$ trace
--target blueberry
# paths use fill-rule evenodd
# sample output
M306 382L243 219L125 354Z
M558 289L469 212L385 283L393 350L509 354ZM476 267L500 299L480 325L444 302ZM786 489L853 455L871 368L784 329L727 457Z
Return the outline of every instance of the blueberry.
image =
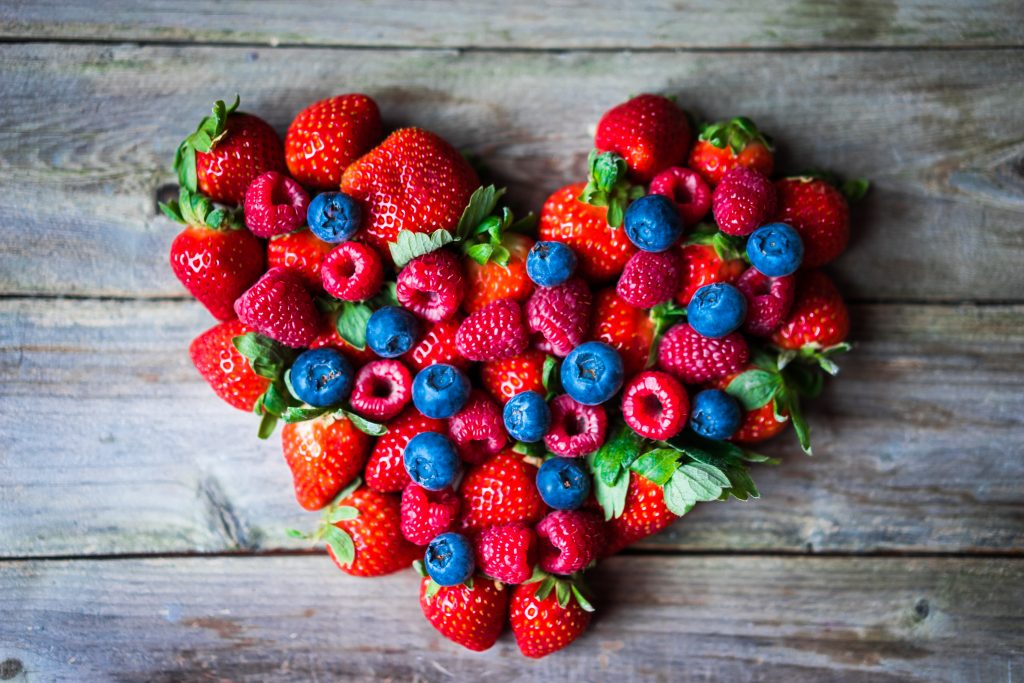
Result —
M394 358L400 356L410 350L416 343L419 331L419 325L413 314L406 310L395 306L388 306L377 310L371 316L367 323L366 330L366 337L367 345L379 356L385 358Z
M694 432L701 436L711 439L722 440L731 437L739 429L742 419L741 409L736 399L724 391L716 389L710 389L699 392L694 398L690 418L690 425Z
M742 293L731 284L719 282L703 286L696 291L687 307L687 321L694 330L705 337L716 338L724 337L739 328L742 324L746 315L747 303Z
M562 242L552 241L538 241L530 250L527 257L527 272L530 279L539 286L552 287L559 285L567 281L575 271L577 264L577 259L573 250Z
M651 194L642 197L631 203L625 212L624 221L625 232L630 241L641 250L649 252L662 252L674 245L683 235L684 227L677 209L671 200L663 195Z
M434 491L440 490L452 485L461 471L461 462L452 441L444 435L432 432L421 432L411 438L404 449L403 464L412 481L426 489Z
M432 580L442 586L455 586L463 583L471 577L475 568L475 559L473 546L466 536L455 532L448 532L436 536L428 545L425 552L424 561L425 569Z
M560 510L571 510L579 508L586 500L591 490L591 476L580 460L560 457L554 457L543 462L536 475L536 484L541 497L549 507Z
M321 240L331 243L339 243L348 240L359 228L362 221L362 210L360 204L353 198L341 192L324 192L313 198L307 209L306 221L311 231Z
M289 380L296 397L312 407L326 407L336 405L347 398L353 385L353 368L347 359L334 348L320 348L305 351L295 360L289 372Z
M769 277L780 277L792 274L799 268L804 256L804 247L800 236L795 229L784 223L774 223L760 227L750 235L746 248L748 257L752 265L760 272Z
M569 353L561 366L560 375L561 382L567 394L579 403L586 405L598 405L608 400L621 388L624 378L623 362L617 351L606 343L593 341L582 344Z
M543 396L535 391L526 391L515 395L506 403L503 413L504 424L509 435L518 441L530 443L540 441L549 429L551 422L551 413Z
M451 417L462 409L468 399L470 391L470 382L464 373L454 366L446 364L434 364L423 369L414 378L412 388L412 396L415 407L425 416L435 419L445 419Z

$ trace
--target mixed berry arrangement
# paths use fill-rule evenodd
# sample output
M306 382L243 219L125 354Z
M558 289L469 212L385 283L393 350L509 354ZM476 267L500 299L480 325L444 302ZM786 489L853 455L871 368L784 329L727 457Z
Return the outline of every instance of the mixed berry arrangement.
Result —
M298 504L322 515L315 532L289 532L321 543L342 572L375 577L414 566L422 575L419 599L425 618L445 637L475 651L491 648L508 622L523 655L539 658L567 646L587 628L594 606L582 576L600 560L658 532L701 502L759 497L747 466L774 461L749 449L791 426L802 449L812 451L800 401L817 396L846 344L850 318L840 293L822 268L842 253L849 239L849 199L863 194L867 184L811 175L775 178L773 143L746 117L696 127L671 98L640 94L600 118L586 180L554 191L537 217L516 218L501 202L504 191L482 183L473 165L441 136L413 127L386 134L374 99L351 93L316 102L297 115L283 140L264 120L219 101L177 151L174 163L181 184L179 198L161 208L185 227L171 245L170 264L182 284L219 322L190 344L193 364L223 401L259 416L259 437L268 438L278 425Z

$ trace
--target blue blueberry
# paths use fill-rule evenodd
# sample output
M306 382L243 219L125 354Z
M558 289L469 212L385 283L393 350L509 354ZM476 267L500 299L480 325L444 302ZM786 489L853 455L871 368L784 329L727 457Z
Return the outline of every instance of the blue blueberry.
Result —
M429 490L440 490L452 485L461 471L461 461L451 440L444 435L432 432L421 432L411 438L404 449L403 464L412 481Z
M339 243L348 240L360 227L362 220L362 210L358 201L346 194L339 192L324 192L313 198L308 206L306 221L311 231L321 240L331 243Z
M470 382L464 373L454 366L446 364L433 364L420 371L413 380L412 396L415 407L425 416L436 419L445 419L451 417L462 409L468 399L470 391Z
M536 475L536 484L541 497L549 507L560 510L571 510L579 508L586 501L591 489L591 476L580 459L554 457L543 462Z
M621 388L624 378L623 362L617 351L606 343L593 341L582 344L574 349L563 361L560 372L561 383L567 394L579 403L587 405L598 405L608 400Z
M577 259L573 250L562 242L552 241L538 241L530 250L527 257L527 273L531 280L539 286L550 287L559 285L567 281L575 271L577 264Z
M734 285L719 282L703 286L696 291L687 307L687 320L693 329L705 337L718 338L726 336L740 327L746 315L747 303L743 294Z
M739 404L735 398L724 391L716 389L710 389L699 392L694 398L690 416L690 426L695 433L708 439L723 440L729 438L739 429L742 421L742 414Z
M782 277L793 273L800 267L804 254L804 246L801 238L795 229L784 223L773 223L761 227L754 231L748 239L746 250L751 264L760 272L769 277Z
M304 351L294 362L289 372L289 380L296 397L312 407L327 407L336 405L348 397L352 387L354 373L351 364L341 353L334 349L326 347Z
M424 558L424 565L428 574L433 581L442 586L455 586L463 583L471 577L475 568L475 556L472 544L465 535L454 532L448 532L436 536L427 546Z
M515 395L506 403L503 412L503 420L507 431L512 438L522 442L530 443L540 441L550 427L551 419L550 411L544 397L536 391L526 391Z
M684 227L676 207L672 201L663 195L653 194L644 196L631 203L625 212L624 221L625 232L630 241L641 250L649 252L662 252L674 245L683 235Z
M408 351L415 345L419 332L419 325L417 319L408 310L395 306L387 306L379 309L372 314L367 323L366 330L366 343L379 356L385 358L395 358L402 355Z

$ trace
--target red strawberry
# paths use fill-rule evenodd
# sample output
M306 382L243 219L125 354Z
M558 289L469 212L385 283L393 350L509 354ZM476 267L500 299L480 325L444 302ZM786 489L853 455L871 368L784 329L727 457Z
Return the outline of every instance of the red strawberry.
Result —
M382 286L384 276L382 263L379 254L370 246L362 243L349 241L335 246L321 264L321 280L325 291L332 296L344 301L363 301L377 294Z
M349 403L353 411L366 418L379 421L388 421L403 410L412 398L412 375L401 361L392 359L379 359L368 363L357 372L349 399Z
M285 162L280 138L270 125L259 117L235 111L239 103L237 99L228 107L221 100L214 105L212 115L203 119L196 131L183 141L176 152L174 163L181 185L191 192L199 192L217 202L234 205L242 203L247 189L253 180L267 171L285 172Z
M792 275L774 278L763 275L755 268L750 268L736 281L736 286L744 295L747 301L747 313L743 326L743 331L753 336L768 336L779 327L788 314L793 302L796 278Z
M387 432L378 438L365 469L366 485L372 489L384 492L393 492L402 490L410 481L403 462L404 449L412 437L422 432L445 433L445 421L427 418L411 405L387 425Z
M505 265L493 260L481 264L471 258L466 260L467 279L468 285L463 307L467 313L472 313L481 309L489 303L499 299L509 299L522 303L529 297L535 286L526 273L527 256L534 243L533 238L517 233L509 232L501 235L501 244L508 252L509 256Z
M319 291L321 287L320 264L335 246L319 239L306 227L294 232L274 237L267 244L267 267L283 267L291 270L301 277L304 285L312 291Z
M420 604L424 615L434 628L446 638L473 651L483 651L492 647L503 629L508 601L508 591L496 582L475 576L471 587L464 584L448 587L441 587L431 596L431 588L436 586L429 578L423 577L420 588Z
M844 342L849 332L850 322L847 308L838 290L829 278L820 271L804 271L798 276L795 298L789 315L771 337L772 343L783 349L825 349Z
M354 427L351 421L344 418L322 417L317 419L285 425L282 431L282 444L285 460L292 472L296 497L300 505L307 510L319 510L328 504L361 473L370 451L372 438Z
M417 372L432 364L450 364L464 370L468 369L471 363L458 352L455 343L457 332L461 324L461 318L457 317L441 322L434 323L427 328L422 338L404 358L409 364L413 371Z
M689 122L685 112L672 101L660 95L644 94L633 98L613 108L604 114L598 124L595 137L595 146L598 150L615 152L624 158L633 178L639 182L647 183L659 172L675 164L683 161L690 146L691 136Z
M469 399L461 410L449 419L449 434L456 445L461 459L469 463L478 464L502 450L508 442L508 435L505 428L501 408L481 391L473 391Z
M292 122L285 137L285 156L290 174L305 185L319 189L334 189L338 187L344 170L354 161L374 147L382 139L383 131L379 109L374 100L363 94L345 94L318 101L304 108Z
M658 366L685 384L700 384L733 373L748 362L749 352L745 339L741 333L735 332L721 338L709 338L699 334L686 323L680 323L671 328L661 340L658 352Z
M659 253L640 251L633 255L627 263L617 285L616 290L620 298L628 304L637 308L646 309L671 300L676 292L681 274L679 253L675 248Z
M293 348L308 346L318 335L321 329L322 321L311 296L298 277L292 271L278 267L269 270L234 303L238 318L264 335Z
M591 284L606 282L618 276L628 260L637 250L627 237L624 230L609 227L607 220L608 209L585 204L577 199L586 186L584 182L563 187L551 195L544 204L539 219L540 239L562 241L573 249L578 259L578 273Z
M417 545L423 546L428 544L434 537L451 529L457 519L460 503L458 496L448 489L437 491L427 490L416 484L410 484L403 490L401 500L401 524L402 532L406 539Z
M453 230L479 181L473 169L457 150L437 135L417 128L405 128L392 133L381 144L349 166L342 175L341 190L362 202L364 210L364 222L359 234L368 242L390 258L389 243L395 242L400 231L429 233L441 228Z
M488 576L507 584L518 584L529 580L533 573L537 552L537 536L528 525L517 522L488 528L481 532L476 540L476 565L479 570Z
M699 174L691 169L675 166L658 174L651 182L649 188L649 194L660 194L671 199L675 205L682 219L685 226L693 226L703 220L711 206L712 194L707 184Z
M796 177L780 180L776 183L779 199L775 220L790 224L801 236L805 250L802 266L809 268L816 268L831 262L845 250L849 240L849 208L846 198L838 189L821 179Z
M581 457L597 450L605 443L608 419L606 412L602 405L591 406L580 404L565 393L556 397L549 404L551 415L551 427L544 437L544 443L548 450L557 455L564 457Z
M309 198L308 194L295 180L275 171L268 171L254 179L247 189L244 200L244 209L246 225L253 234L259 237L266 238L295 231L305 224Z
M538 287L530 297L525 306L528 328L534 335L534 346L542 351L561 357L565 357L585 340L590 328L592 297L589 287L579 278L573 278L562 284L552 287Z
M524 461L523 456L510 450L505 450L479 465L469 469L464 478L460 491L462 502L461 514L463 527L469 531L477 531L492 526L514 522L532 523L538 521L545 513L545 506L537 490L535 481L537 470L535 466Z
M718 184L727 172L738 167L750 168L770 177L774 169L774 158L771 144L768 138L760 133L752 121L741 116L724 122L705 125L691 151L687 165L692 169L700 173L706 182L713 187Z
M539 563L542 570L546 572L565 575L570 575L585 568L598 557L604 543L604 524L602 518L594 512L580 511L559 511L550 512L536 527L539 541L540 556Z
M676 300L684 306L688 304L696 290L703 286L717 282L734 282L742 273L745 267L742 259L723 260L711 245L691 244L681 248L682 270L679 289L676 294Z
M325 509L324 516L329 523L316 533L328 543L328 553L341 570L351 575L368 577L386 575L409 567L413 561L422 555L421 548L411 543L402 536L400 525L400 502L397 496L382 493L363 487L351 493L342 496L338 502Z
M624 420L639 435L647 438L662 440L671 438L677 434L685 427L689 412L689 400L686 390L676 379L664 372L646 371L636 376L625 387L622 400L622 412Z
M397 277L396 293L398 300L404 307L423 319L434 322L438 322L450 319L457 311L466 293L466 280L459 258L451 252L444 250L438 250L415 258L409 262Z
M566 647L582 634L590 623L591 613L583 608L567 588L545 587L545 582L522 584L513 589L509 617L516 643L523 655L532 658L540 658ZM560 597L565 597L563 605Z
M743 167L738 167L727 172L713 192L712 205L715 221L723 233L736 236L746 236L769 221L776 209L776 188L767 177L754 170Z
M472 361L487 361L513 357L523 352L529 344L528 332L518 303L507 299L500 299L489 304L482 309L468 316L461 324L456 336L456 348L463 357Z
M232 320L214 326L194 339L190 345L189 351L193 364L219 397L234 407L248 412L252 410L257 400L266 390L270 383L269 379L257 375L252 369L248 361L235 347L232 342L234 338L254 331L239 320Z
M535 349L528 349L520 355L509 358L485 362L480 367L481 382L491 395L503 405L516 394L526 391L535 391L544 395L544 367L548 355Z
M596 294L591 338L610 344L618 351L623 361L625 375L627 379L643 369L647 362L654 336L654 324L646 312L632 306L623 300L612 287Z
M665 504L662 487L634 472L629 472L630 479L622 514L606 522L606 545L603 553L605 557L612 555L639 540L663 530L678 518Z

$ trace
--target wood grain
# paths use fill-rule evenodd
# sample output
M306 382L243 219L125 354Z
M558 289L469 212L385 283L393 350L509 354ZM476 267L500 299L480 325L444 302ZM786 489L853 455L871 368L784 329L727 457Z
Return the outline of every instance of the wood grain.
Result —
M988 0L965 5L954 0L910 1L873 0L852 5L841 0L789 0L767 3L738 0L699 0L683 3L654 0L639 0L624 8L619 2L570 0L553 5L535 0L513 3L475 3L468 0L420 1L372 0L355 3L303 0L296 2L190 1L186 9L172 1L106 0L100 13L89 0L11 0L0 5L0 37L299 45L516 48L729 48L944 46L1021 45L1024 39L1021 5L1011 0Z
M254 417L223 405L197 376L187 356L187 343L211 322L199 305L181 302L38 301L13 299L0 302L0 515L0 556L38 556L243 550L257 551L303 547L284 536L287 527L310 528L316 519L296 506L277 440L259 442ZM765 450L785 458L783 465L754 472L764 497L755 503L704 504L646 547L672 550L1019 552L1024 551L1023 424L1018 402L1024 391L1024 306L935 306L863 305L853 307L856 351L843 361L843 371L811 411L816 456L802 456L789 433Z
M0 564L0 658L25 681L146 681L352 680L651 681L811 682L860 681L871 683L1017 681L1024 664L1024 565L1016 560L863 558L653 557L614 558L598 568L593 586L600 599L598 616L587 633L566 650L536 662L521 657L508 633L488 652L471 654L437 635L418 612L416 576L410 571L380 579L356 579L340 574L323 555L290 557L20 562Z
M708 118L748 113L779 138L781 168L793 171L820 166L872 179L876 187L855 214L855 238L836 269L848 295L861 300L1018 301L1024 291L1024 244L1019 227L1024 219L1024 179L1021 174L1024 116L1017 97L1024 85L1024 52L1013 50L940 52L742 53L511 53L404 50L197 48L35 44L0 46L0 81L7 103L0 115L0 191L6 199L0 207L0 294L66 294L129 297L182 296L183 292L166 265L166 252L176 228L156 212L156 190L174 181L166 167L177 142L214 99L242 90L244 108L262 114L281 130L304 104L338 91L367 90L380 101L390 127L413 123L437 130L485 160L518 207L538 209L550 190L582 175L590 140L587 130L606 108L638 89L679 93L681 103Z

